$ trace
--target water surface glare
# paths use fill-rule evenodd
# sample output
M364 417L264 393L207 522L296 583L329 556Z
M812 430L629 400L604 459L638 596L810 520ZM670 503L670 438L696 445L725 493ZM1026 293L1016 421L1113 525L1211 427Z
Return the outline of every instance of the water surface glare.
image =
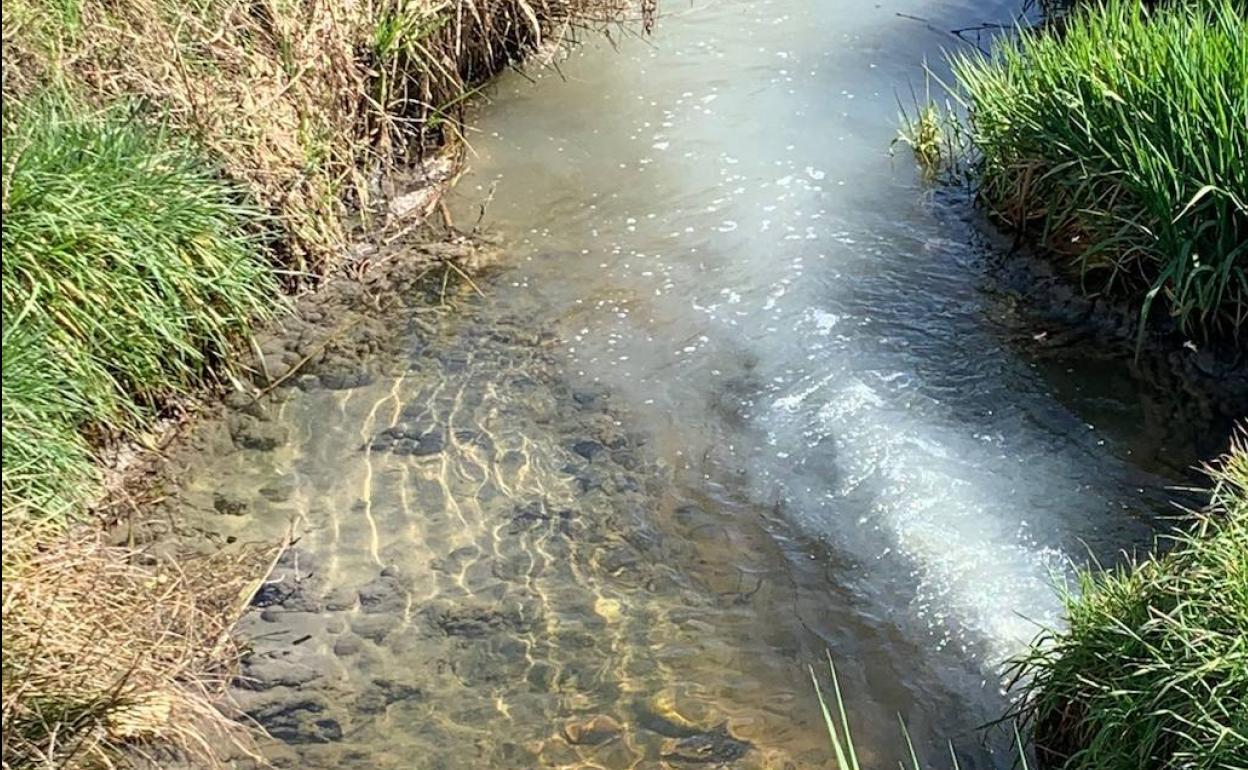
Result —
M1088 547L1102 556L1139 541L1146 529L1134 510L1143 487L1155 503L1167 465L1162 436L1138 459L1140 393L1130 381L1094 370L1074 387L1086 399L1055 400L1053 372L1002 340L1016 330L976 274L986 258L971 225L945 209L970 207L925 196L904 152L889 158L899 106L923 82L922 67L957 42L941 30L1009 20L1020 4L954 2L775 2L713 3L674 10L651 45L625 43L623 57L594 48L551 72L506 79L479 118L472 173L459 188L464 217L488 194L487 222L504 233L525 263L497 281L495 295L533 294L533 313L558 328L564 365L576 378L605 384L656 437L686 484L743 495L859 563L836 578L938 660L947 645L987 670L1059 616L1052 580Z
M289 391L277 416L295 438L275 453L243 450L210 463L189 495L256 488L280 476L291 492L253 505L275 522L297 515L305 529L298 551L314 565L322 598L250 617L257 688L243 704L289 746L274 755L293 767L832 768L807 671L828 649L838 661L866 766L893 767L903 754L895 718L902 717L936 768L954 740L964 768L1008 767L1003 735L975 730L1003 709L997 665L1059 613L1054 587L1068 560L1140 544L1189 458L1171 447L1187 440L1149 428L1150 393L1118 367L1079 350L1042 354L1026 343L1039 329L984 277L997 254L964 199L926 193L904 156L888 157L901 94L956 40L939 30L1010 19L1017 3L777 1L670 4L653 40L587 46L558 67L504 77L474 120L472 167L452 200L456 223L483 222L505 238L507 259L454 314L419 321L406 357L394 370L354 389Z

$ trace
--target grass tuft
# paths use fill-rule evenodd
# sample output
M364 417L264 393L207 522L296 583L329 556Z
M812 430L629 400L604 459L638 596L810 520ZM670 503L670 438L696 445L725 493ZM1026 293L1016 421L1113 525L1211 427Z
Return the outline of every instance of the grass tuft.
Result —
M251 319L266 316L280 302L271 270L262 258L255 227L261 215L186 142L122 109L90 113L62 99L49 97L5 112L3 267L3 434L5 511L17 500L28 509L60 514L91 492L90 454L83 430L131 428L166 396L191 389Z
M1046 632L1014 668L1022 684L1020 716L1033 727L1037 750L1046 766L1073 770L1157 770L1180 767L1195 770L1226 770L1243 767L1248 755L1248 440L1240 433L1226 459L1208 470L1215 481L1212 506L1197 516L1191 528L1174 536L1169 551L1108 571L1083 571L1066 601L1068 629Z
M1248 318L1248 78L1248 19L1241 0L1204 0L1198 3L1160 3L1154 8L1137 0L1079 3L1060 24L1001 37L988 57L968 52L951 57L956 83L952 93L968 113L964 130L979 197L996 218L1018 231L1035 231L1052 252L1069 257L1089 291L1114 293L1137 300L1144 322L1153 312L1170 316L1182 332L1197 338L1238 337ZM916 154L925 167L932 166L939 120L933 110L910 122ZM944 121L958 120L946 111Z

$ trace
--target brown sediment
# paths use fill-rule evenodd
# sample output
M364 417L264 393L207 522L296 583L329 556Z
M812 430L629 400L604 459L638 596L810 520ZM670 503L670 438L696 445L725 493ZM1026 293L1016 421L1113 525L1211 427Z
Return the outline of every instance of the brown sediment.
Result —
M1155 315L1144 324L1138 307L1118 295L1086 294L1077 275L1055 266L1053 257L1019 248L1001 251L1002 256L989 273L994 288L1013 298L1017 315L1028 326L1028 334L1018 342L1035 351L1061 356L1073 353L1127 369L1134 377L1151 384L1158 397L1153 407L1165 411L1156 418L1158 423L1210 425L1209 445L1199 448L1201 456L1211 456L1220 451L1222 439L1231 432L1233 423L1248 413L1248 349L1234 340L1198 341L1181 334L1171 320Z
M984 287L1000 299L993 306L993 320L1001 326L1003 343L1025 350L1038 360L1098 362L1148 386L1151 397L1145 401L1151 424L1158 426L1208 425L1205 444L1192 448L1194 457L1216 457L1236 421L1248 413L1248 348L1237 340L1197 341L1180 333L1175 322L1155 312L1144 325L1139 308L1121 295L1089 294L1077 271L1077 265L1043 250L1025 245L1019 238L997 227L986 214L950 205L955 217L967 218L990 247ZM938 196L950 195L952 191L941 191Z

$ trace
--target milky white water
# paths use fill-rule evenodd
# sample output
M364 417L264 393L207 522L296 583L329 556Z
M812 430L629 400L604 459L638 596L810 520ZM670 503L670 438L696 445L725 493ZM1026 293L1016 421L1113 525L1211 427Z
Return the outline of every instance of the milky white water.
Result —
M479 117L472 174L460 190L466 213L492 188L486 220L522 247L525 264L509 272L495 292L532 294L562 332L565 365L579 377L609 384L687 460L687 468L747 489L751 500L777 503L787 519L868 561L862 591L929 626L936 644L978 642L990 659L1006 655L1059 614L1052 581L1081 539L1112 550L1139 531L1125 507L1141 487L1158 485L1131 456L1133 392L1121 379L1091 379L1076 386L1112 403L1064 403L1054 398L1051 374L1004 340L1010 333L980 275L986 258L972 227L958 218L965 200L934 200L917 180L904 151L890 158L899 105L923 89L923 63L960 44L943 30L1010 20L1019 3L773 1L671 5L653 42L625 41L623 55L594 48L551 71L506 79ZM1096 425L1098 410L1117 424Z

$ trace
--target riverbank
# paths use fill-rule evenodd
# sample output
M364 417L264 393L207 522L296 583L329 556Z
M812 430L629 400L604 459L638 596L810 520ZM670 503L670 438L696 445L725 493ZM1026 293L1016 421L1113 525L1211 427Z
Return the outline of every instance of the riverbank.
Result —
M1037 245L995 267L1037 316L1061 325L1036 333L1039 346L1090 338L1133 352L1128 363L1176 394L1175 419L1210 419L1227 428L1248 414L1248 362L1243 339L1248 280L1248 122L1248 21L1237 3L1079 3L1060 23L1000 39L989 54L955 55L951 97L965 113L965 121L927 105L906 128L905 139L930 171L970 183L981 207L1020 242ZM1248 629L1248 461L1240 432L1227 455L1209 470L1216 487L1209 507L1148 557L1108 571L1082 571L1065 604L1066 628L1047 631L1015 665L1023 689L1017 713L1032 730L1042 768L1237 767L1248 755L1248 652L1242 644Z
M1239 766L1248 756L1248 473L1248 449L1243 431L1237 434L1228 453L1206 469L1213 486L1210 503L1157 543L1157 551L1113 570L1082 570L1066 598L1067 627L1046 632L1014 666L1022 695L1015 714L1031 729L1041 766L1071 770L1131 770L1177 766L1213 769Z
M334 270L364 271L370 259L342 260L350 230L385 231L392 239L413 228L437 195L389 203L389 169L459 147L462 104L480 82L517 58L625 18L629 6L596 2L433 4L387 3L266 6L251 13L233 3L207 3L193 9L157 2L100 3L88 1L65 4L7 3L4 12L4 590L5 766L107 763L121 746L173 744L210 762L213 741L200 738L213 699L230 679L230 629L247 600L263 554L227 569L220 563L144 548L102 541L90 514L101 493L100 451L145 437L154 420L179 416L181 399L226 383L260 392L279 383L275 365L236 366L256 342L251 330L287 308L286 292L315 285ZM325 350L282 357L291 374ZM466 272L444 254L426 258L458 278Z
M968 180L987 215L1024 241L1038 244L1055 267L1087 296L1115 301L1128 310L1120 324L1134 334L1136 345L1190 350L1205 369L1240 366L1248 286L1248 185L1243 158L1248 151L1248 128L1243 123L1248 73L1246 22L1237 3L1173 4L1151 9L1132 0L1077 5L1057 23L999 38L990 54L964 53L953 55L950 100L965 112L965 120L930 103L910 121L903 137L928 169Z

